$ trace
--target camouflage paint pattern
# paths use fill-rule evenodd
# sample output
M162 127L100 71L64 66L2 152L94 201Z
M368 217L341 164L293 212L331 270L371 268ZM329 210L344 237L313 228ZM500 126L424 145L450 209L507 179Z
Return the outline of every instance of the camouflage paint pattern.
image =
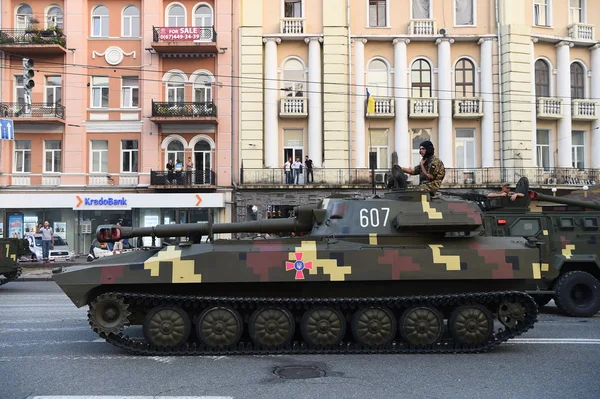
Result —
M0 239L0 274L9 273L16 271L18 265L17 261L19 257L29 253L29 242L25 239L21 239L8 238L4 239Z

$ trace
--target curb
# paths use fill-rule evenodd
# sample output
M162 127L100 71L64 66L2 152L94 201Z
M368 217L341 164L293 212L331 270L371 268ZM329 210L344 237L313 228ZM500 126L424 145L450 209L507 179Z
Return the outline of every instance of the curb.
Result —
M55 281L51 278L53 277L19 277L18 279L10 281L13 282L27 282L46 281Z

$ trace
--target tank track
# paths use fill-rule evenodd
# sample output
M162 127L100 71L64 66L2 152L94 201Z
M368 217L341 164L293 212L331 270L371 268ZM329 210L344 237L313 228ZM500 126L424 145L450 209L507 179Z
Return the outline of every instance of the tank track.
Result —
M22 268L18 267L15 272L7 273L9 275L4 275L4 278L0 278L0 286L7 283L15 280L19 278L22 273Z
M398 297L326 298L270 298L248 297L210 297L179 295L159 295L115 292L107 294L121 298L130 306L145 306L176 305L195 315L209 305L231 306L241 312L251 312L258 307L266 305L284 307L296 314L315 305L330 306L343 311L350 311L367 306L384 306L393 311L414 306L423 305L445 308L479 304L484 306L497 305L504 301L513 301L522 305L525 310L525 319L516 327L496 328L486 341L479 344L463 344L446 337L434 345L426 346L415 346L399 341L399 332L394 341L384 346L369 346L350 341L342 342L338 345L316 348L312 348L302 341L293 341L284 346L273 348L266 348L255 344L249 340L230 347L212 348L198 342L188 342L176 348L170 347L157 347L137 338L131 338L123 332L106 334L100 331L89 316L89 323L93 330L108 342L118 347L138 355L159 355L166 356L189 355L244 355L299 354L389 354L412 353L479 353L489 351L500 344L525 332L532 328L537 320L537 306L533 298L524 292L514 291L501 291L463 294ZM495 325L498 320L494 317Z

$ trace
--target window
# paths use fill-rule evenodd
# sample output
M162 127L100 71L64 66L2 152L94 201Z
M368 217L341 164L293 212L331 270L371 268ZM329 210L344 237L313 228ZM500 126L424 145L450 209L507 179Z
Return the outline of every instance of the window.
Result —
M584 15L584 0L569 0L569 24L577 24L585 22Z
M199 74L194 83L194 91L193 89L194 97L194 102L207 103L212 102L212 80L210 76L204 73Z
M61 140L46 140L44 143L44 173L61 173Z
M387 0L369 0L369 27L387 27L387 19L386 12Z
M177 140L173 140L168 144L167 149L166 155L167 157L167 164L169 160L173 160L174 163L178 160L184 161L184 148L183 144L179 141Z
M49 28L55 27L56 28L63 29L63 13L61 8L57 6L52 6L48 11L46 17L46 27Z
M33 25L33 12L31 7L27 4L22 4L17 10L16 15L16 19L15 28L21 30L30 29Z
M412 166L419 164L421 157L419 151L419 147L421 142L428 140L432 140L432 134L431 129L427 128L411 128L412 146Z
M298 59L288 59L285 63L283 69L283 85L282 90L286 93L285 96L290 97L304 97L304 85L306 81L305 70L304 66Z
M185 97L184 93L185 89L185 83L184 85L185 79L180 75L172 75L167 83L167 101L170 103L180 103L185 101Z
M285 0L284 11L284 17L287 18L302 18L302 1L300 0Z
M138 140L122 140L121 143L122 167L121 172L129 172L134 173L138 172Z
M210 7L206 5L201 5L196 9L194 17L194 26L203 27L213 27L213 18L212 11Z
M186 27L185 15L185 11L183 7L179 5L174 5L169 9L167 23L168 27Z
M537 130L536 135L536 150L537 166L541 167L545 170L549 170L551 166L550 161L550 153L551 155L550 146L550 130Z
M19 104L25 104L24 94L23 77L18 75L16 76L15 77L15 93L14 91L15 101Z
M97 37L102 37L109 36L109 12L107 7L103 6L97 6L92 13L92 36Z
M48 106L54 106L62 104L62 76L46 76L45 87L45 101Z
M428 62L424 60L417 60L412 64L411 71L411 97L422 98L427 98L431 97L432 92L431 75L431 68Z
M389 160L388 134L387 130L374 129L369 131L370 137L366 138L369 140L369 169L385 169L389 168Z
M550 26L550 19L549 0L534 0L534 25L539 26Z
M94 76L92 79L92 108L108 108L109 100L109 77Z
M136 76L125 77L125 75L122 79L122 108L137 108L139 105L139 78Z
M108 173L108 141L104 140L92 140L91 143L92 160L91 173Z
M585 168L584 151L584 131L572 131L572 166L580 170Z
M536 97L549 97L550 95L549 85L550 77L550 71L549 66L547 62L543 60L538 60L535 64L535 83Z
M123 21L122 26L123 32L122 37L140 37L140 26L139 9L135 6L129 6L124 9L123 14Z
M296 158L300 158L301 161L304 160L304 133L302 129L283 129L283 159L282 166L291 156L294 161Z
M475 25L474 8L474 0L455 0L455 25L462 26L471 26Z
M522 218L524 219L519 219L517 223L510 227L510 236L517 237L533 237L537 236L540 232L541 228L541 223L539 219L526 219Z
M460 97L475 97L475 66L470 60L463 58L458 61L455 68L455 96L459 98Z
M571 78L571 100L580 99L584 99L585 76L583 66L576 62L572 63L570 68Z
M412 0L412 19L431 19L431 4L430 0Z
M14 172L19 173L31 173L31 140L15 140L14 143Z
M459 169L468 169L475 168L475 129L456 129L455 147L456 161L456 167Z
M389 95L388 84L388 69L386 64L382 60L376 59L369 63L367 71L367 87L371 95L376 96L384 96L384 97Z

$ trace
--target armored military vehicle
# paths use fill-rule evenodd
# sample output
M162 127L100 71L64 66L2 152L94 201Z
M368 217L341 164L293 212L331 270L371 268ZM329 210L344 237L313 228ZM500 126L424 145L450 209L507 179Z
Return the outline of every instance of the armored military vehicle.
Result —
M599 229L600 213L600 202L551 196L529 191L527 179L522 179L517 186L517 190L530 194L512 201L507 197L484 199L480 202L485 210L484 215L485 235L501 237L505 236L524 237L537 241L541 249L541 278L531 282L528 286L528 291L535 299L539 306L543 306L553 299L560 310L568 315L579 317L587 317L595 315L600 309L600 233ZM531 200L539 202L540 213L529 210Z
M192 233L203 236L203 243L196 244L186 241L161 248L152 248L96 260L85 265L53 269L53 278L77 307L89 306L88 317L91 328L110 343L138 354L364 353L447 352L483 352L532 328L537 318L537 305L524 291L527 281L540 277L540 253L535 243L520 237L474 237L463 234L447 234L473 231L482 226L482 212L474 202L434 198L427 192L412 191L401 188L367 198L336 195L324 199L316 206L297 206L294 217L236 223L159 225L146 228L123 227L108 225L98 227L97 238L103 243L134 237L186 237ZM295 232L296 237L280 238L215 239L215 233L278 233ZM397 172L396 178L406 187L406 175Z
M27 240L12 238L7 238L5 239L0 239L0 277L0 285L2 285L15 280L21 275L22 270L18 263L18 259L22 256L29 254L29 244Z

